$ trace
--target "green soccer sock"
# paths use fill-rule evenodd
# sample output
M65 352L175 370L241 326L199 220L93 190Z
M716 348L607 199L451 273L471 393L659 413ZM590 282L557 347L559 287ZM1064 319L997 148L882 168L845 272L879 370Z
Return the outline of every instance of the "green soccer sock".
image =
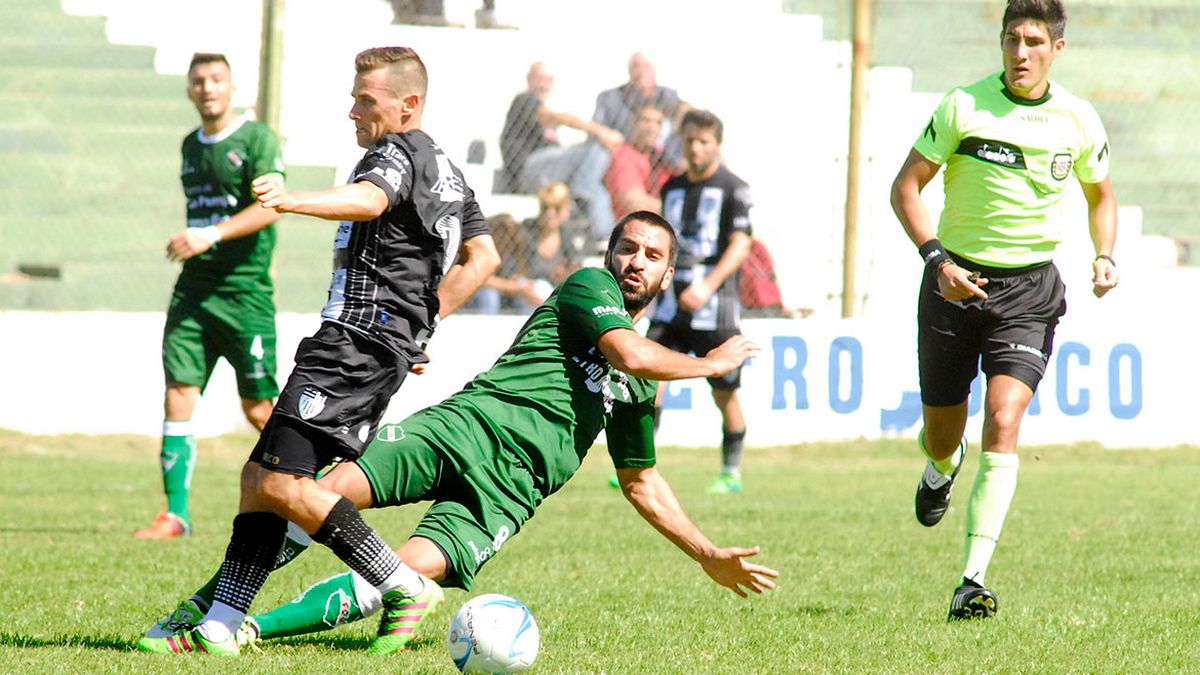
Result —
M195 461L195 438L190 420L164 420L160 460L164 490L167 500L167 510L181 519L190 525L189 502L190 487Z
M308 534L301 528L293 523L289 522L285 540L276 559L273 571L285 566L311 546L312 541ZM192 598L201 600L203 605L207 607L212 605L219 576L219 570L199 589L193 594Z
M352 572L347 572L326 579L313 585L297 598L264 614L253 617L260 629L259 639L265 639L303 634L332 629L337 626L358 620L373 613L382 606L382 597L376 589Z
M937 471L946 476L951 476L962 460L961 454L957 449L944 459L938 460L934 460L929 454L924 442L925 436L925 430L923 426L918 435L918 444L921 451L929 460Z
M998 540L1016 488L1020 458L1014 453L995 453L986 451L981 454L980 465L968 504L963 577L983 585L987 569Z

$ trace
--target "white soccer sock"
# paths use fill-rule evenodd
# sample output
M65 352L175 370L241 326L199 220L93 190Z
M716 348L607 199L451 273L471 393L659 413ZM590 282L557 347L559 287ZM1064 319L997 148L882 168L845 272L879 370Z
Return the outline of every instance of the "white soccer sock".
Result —
M358 573L351 571L352 586L359 609L363 617L365 617L379 610L382 606L382 595L379 590L367 582Z
M968 505L963 577L983 585L986 572L998 540L1016 488L1020 456L1014 453L995 453L986 451L981 454L980 466Z
M197 629L209 642L223 642L228 640L234 635L245 619L245 613L225 603L216 600Z
M403 562L390 574L376 588L382 595L394 590L399 590L407 597L415 597L423 591L425 586L423 579L417 572Z

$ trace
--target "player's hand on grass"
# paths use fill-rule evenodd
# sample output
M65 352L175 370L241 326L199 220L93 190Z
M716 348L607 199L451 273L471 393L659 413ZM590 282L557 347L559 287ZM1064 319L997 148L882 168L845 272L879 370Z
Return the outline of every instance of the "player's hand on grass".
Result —
M711 350L704 356L704 360L709 362L715 369L714 377L723 375L739 367L748 359L757 355L760 350L759 346L744 335L737 335L730 338L720 345Z
M1116 287L1119 282L1119 277L1115 266L1110 259L1097 257L1093 262L1093 294L1098 298L1102 297L1109 291Z
M945 264L939 269L937 280L939 291L943 298L948 301L962 301L977 298L985 301L988 296L982 289L989 281L985 278L980 278L978 273L967 270L953 263Z
M291 211L294 200L286 189L283 176L276 173L261 176L253 181L252 188L261 206L265 208L271 208L280 213Z
M748 561L748 557L756 555L759 551L759 547L751 548L727 548L717 549L711 556L700 559L700 563L707 575L720 585L728 588L742 597L747 597L747 590L760 594L776 587L774 580L780 575L776 570Z

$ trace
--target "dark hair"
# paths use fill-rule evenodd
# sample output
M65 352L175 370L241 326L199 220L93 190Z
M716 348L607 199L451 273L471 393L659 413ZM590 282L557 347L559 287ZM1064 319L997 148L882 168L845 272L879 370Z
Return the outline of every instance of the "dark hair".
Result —
M1052 39L1057 40L1064 37L1067 18L1066 10L1061 0L1009 0L1002 19L1002 35L1014 21L1029 20L1040 21L1047 26Z
M630 221L638 221L648 225L662 229L668 233L670 242L669 255L669 266L674 267L678 257L678 239L674 228L667 220L660 215L651 211L641 210L630 213L619 220L612 231L606 252L606 260L610 259L617 244L623 235L625 227Z
M715 137L718 143L723 142L723 124L719 117L710 111L701 109L693 109L685 113L680 125L681 130L685 128L689 125L693 125L703 129L712 129Z
M221 53L195 52L192 57L188 69L189 72L198 65L217 62L218 63L223 63L226 67L231 69L228 61L225 55Z
M356 55L355 62L356 72L360 73L383 67L393 67L395 73L399 76L406 86L410 86L423 97L426 95L428 80L427 70L419 55L412 48L400 46L370 48Z

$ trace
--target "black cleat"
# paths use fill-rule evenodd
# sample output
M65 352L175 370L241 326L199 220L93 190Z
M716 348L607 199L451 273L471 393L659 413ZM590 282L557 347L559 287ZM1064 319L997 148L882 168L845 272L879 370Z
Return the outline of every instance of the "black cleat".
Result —
M915 512L917 520L926 527L931 527L940 522L948 508L953 485L965 461L967 443L965 438L961 441L959 449L960 457L959 462L952 475L947 477L936 470L932 462L928 461L918 487L915 498Z
M992 591L971 580L964 578L962 584L955 590L949 610L947 621L981 619L993 617L998 609L998 599Z

